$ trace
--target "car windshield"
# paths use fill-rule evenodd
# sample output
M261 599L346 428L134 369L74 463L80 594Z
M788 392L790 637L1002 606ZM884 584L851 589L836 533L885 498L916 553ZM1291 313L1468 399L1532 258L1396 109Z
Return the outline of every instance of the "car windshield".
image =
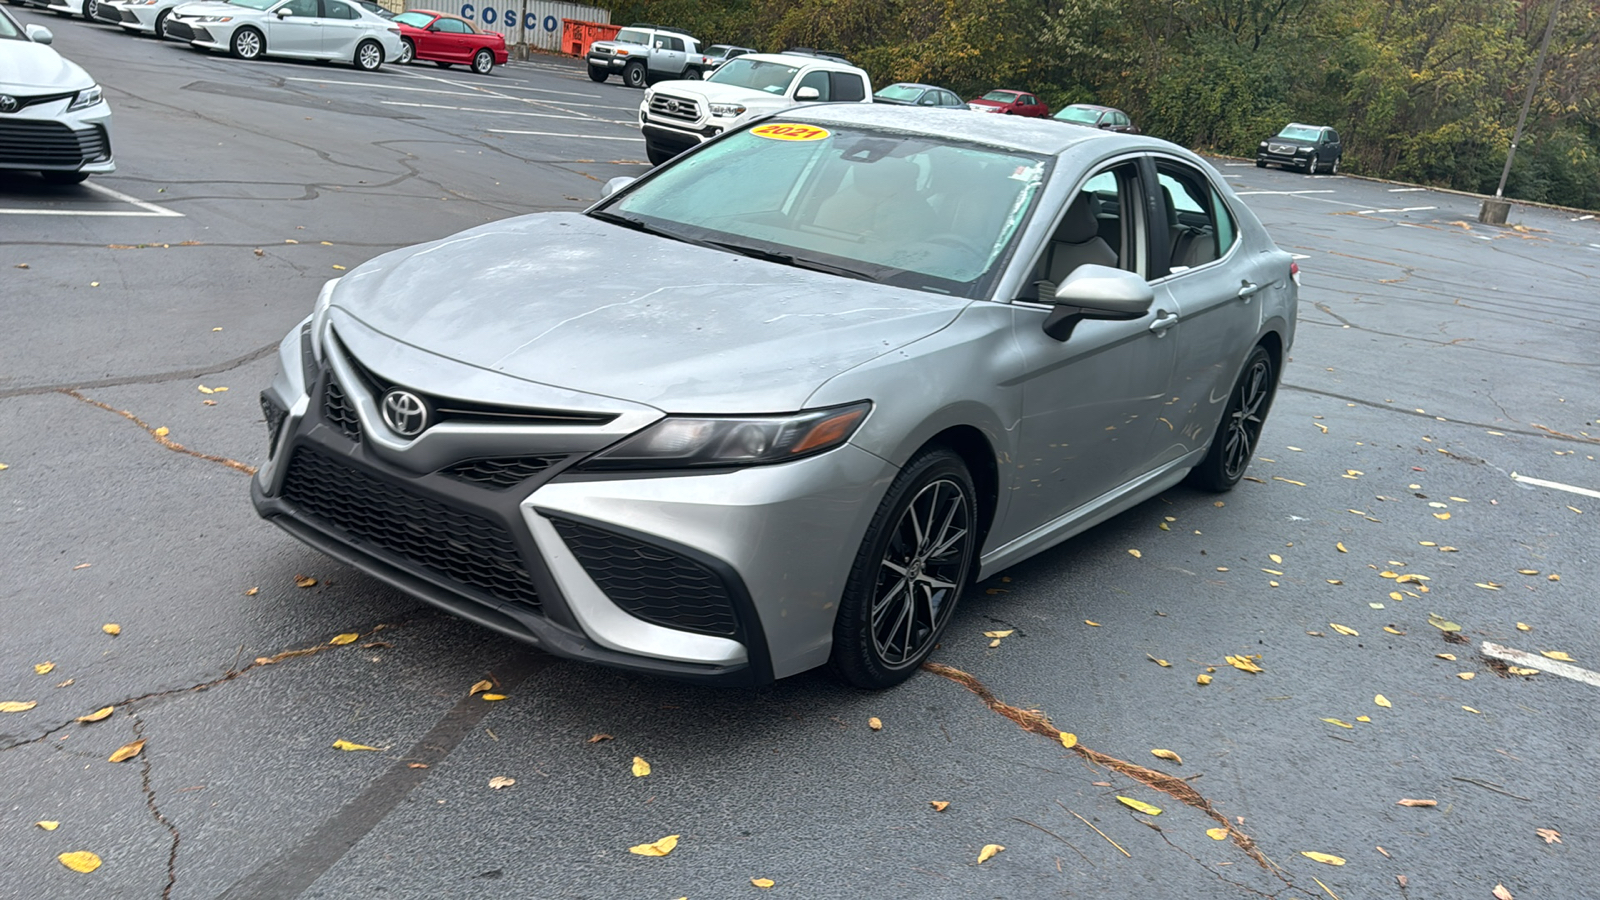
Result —
M645 32L628 29L621 29L613 39L617 42L648 45L649 41L649 34Z
M1016 92L996 90L987 93L980 99L1003 103L1009 103L1015 100L1017 96Z
M425 28L433 21L434 15L416 12L406 12L395 16L393 21L416 28Z
M1050 157L959 142L949 138L849 126L818 126L778 121L735 133L690 154L594 212L595 217L680 240L781 263L884 284L970 298L982 298L997 278L1019 230L1030 214L1052 161Z
M15 20L11 18L10 13L0 9L0 39L27 40L23 31Z
M914 102L923 94L924 88L906 84L896 84L884 88L877 92L874 96L881 99L908 102Z
M1298 125L1288 125L1276 136L1288 139L1308 141L1316 141L1320 135L1320 129L1313 127Z
M1054 118L1069 122L1083 124L1096 124L1099 120L1101 114L1100 110L1074 106L1069 106L1056 113Z
M719 68L708 80L721 84L761 91L777 95L785 95L798 70L795 66L740 57L729 61Z

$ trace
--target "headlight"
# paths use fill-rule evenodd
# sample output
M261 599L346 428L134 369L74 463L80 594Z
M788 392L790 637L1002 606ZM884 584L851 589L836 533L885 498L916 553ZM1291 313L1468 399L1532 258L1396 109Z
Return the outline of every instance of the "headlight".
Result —
M585 469L697 468L758 465L786 462L823 452L845 443L865 418L872 404L865 401L851 405L778 416L740 417L668 417L581 465Z
M733 104L713 103L709 105L709 109L712 116L728 118L740 116L746 112L746 107L741 105Z
M1309 152L1307 148L1302 147L1298 147L1294 149L1294 154L1298 156L1300 155L1304 155Z
M312 315L310 337L315 358L320 362L323 357L321 338L328 316L334 289L340 279L336 277L327 281L320 290Z
M192 20L203 23L225 23L231 21L232 16L198 16Z
M1259 145L1260 148L1267 148L1269 143L1265 141L1261 141Z
M87 108L102 102L102 89L97 84L86 89L79 91L66 110L71 111Z

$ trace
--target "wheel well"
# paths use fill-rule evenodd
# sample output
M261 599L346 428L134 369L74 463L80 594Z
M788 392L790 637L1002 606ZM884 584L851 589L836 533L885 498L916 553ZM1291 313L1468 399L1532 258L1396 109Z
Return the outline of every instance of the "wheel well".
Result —
M1283 357L1282 339L1278 333L1269 331L1260 339L1259 344L1267 350L1272 360L1274 370L1281 378Z
M983 433L974 427L962 425L948 428L929 439L919 450L935 446L946 446L962 457L973 480L979 505L979 520L981 524L977 545L981 553L987 533L992 526L998 503L998 476L995 451Z

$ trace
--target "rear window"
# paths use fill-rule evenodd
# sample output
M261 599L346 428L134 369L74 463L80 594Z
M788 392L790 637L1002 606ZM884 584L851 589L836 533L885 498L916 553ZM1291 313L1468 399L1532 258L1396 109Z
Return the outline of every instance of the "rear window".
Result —
M857 102L866 98L866 87L861 77L853 73L841 72L834 72L829 74L829 78L833 101L852 102Z

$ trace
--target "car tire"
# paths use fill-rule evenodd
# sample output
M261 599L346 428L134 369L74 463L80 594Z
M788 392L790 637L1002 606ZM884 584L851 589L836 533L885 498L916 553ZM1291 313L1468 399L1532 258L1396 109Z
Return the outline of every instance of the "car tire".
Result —
M81 14L83 19L91 22L95 21L98 4L98 0L83 0L81 7Z
M441 61L434 61L434 64L438 67L442 69L448 69L452 67L453 63Z
M625 67L622 74L624 84L630 87L642 89L647 86L648 74L645 65L642 61L631 61Z
M472 71L479 75L489 75L494 66L494 57L492 52L487 49L481 49L478 53L474 55L471 65Z
M914 457L894 479L872 520L852 565L836 617L830 665L849 684L866 689L883 689L900 683L912 676L935 647L970 578L977 547L978 510L973 482L962 458L948 448L936 447Z
M603 83L609 78L609 70L591 65L586 68L588 68L588 74L591 80L597 83Z
M1229 395L1229 399L1205 457L1186 477L1194 487L1213 492L1230 491L1243 478L1256 449L1275 394L1277 379L1272 356L1262 345L1256 345Z
M1317 174L1320 164L1318 155L1314 153L1307 159L1305 166L1305 174L1309 175L1313 175Z
M395 61L399 65L408 65L415 61L415 47L413 42L409 39L402 39L400 51Z
M703 80L703 75L699 69L693 68L686 68L682 74L682 80Z
M81 183L89 177L89 173L80 171L58 171L43 171L39 173L46 183L54 185L73 185Z
M1338 175L1339 171L1340 157L1336 156L1330 166L1328 174L1333 175Z
M647 158L652 165L661 165L671 160L676 154L672 152L658 148L655 144L647 142L646 152Z
M264 52L265 44L264 37L261 32L251 27L241 27L235 31L229 43L230 53L236 58L243 60L258 60Z
M359 70L370 72L378 71L383 63L383 53L381 45L377 41L366 40L357 45L352 58L352 64Z
M158 14L153 26L153 37L159 41L163 41L167 39L166 30L166 22L171 10L165 10Z
M1267 163L1265 161L1257 160L1255 163L1255 167L1263 169L1267 167Z

